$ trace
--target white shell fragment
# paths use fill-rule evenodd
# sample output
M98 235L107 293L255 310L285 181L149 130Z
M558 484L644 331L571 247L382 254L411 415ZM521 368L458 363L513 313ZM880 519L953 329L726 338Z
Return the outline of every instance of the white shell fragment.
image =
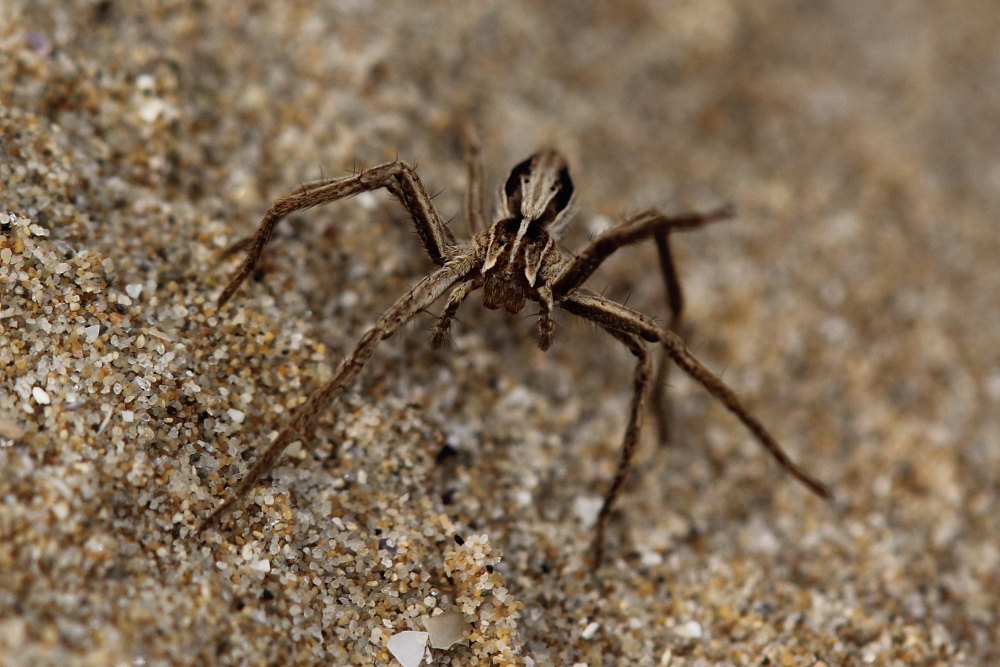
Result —
M574 512L580 521L584 528L589 528L596 524L597 518L603 503L603 498L595 496L578 496L574 501L573 506Z
M418 667L423 660L426 651L429 633L425 632L413 631L404 631L391 636L388 641L387 646L389 651L403 667Z
M592 639L596 634L599 628L599 623L595 622L590 622L584 629L581 634L581 638L588 640Z
M700 639L703 635L703 631L699 622L691 620L687 622L674 630L675 634L679 637L690 639Z
M50 404L50 398L46 391L40 387L34 386L31 391L32 396L37 403L41 405L46 405Z
M423 624L428 631L430 646L435 649L447 649L455 644L467 639L471 626L460 612L452 610L424 619Z

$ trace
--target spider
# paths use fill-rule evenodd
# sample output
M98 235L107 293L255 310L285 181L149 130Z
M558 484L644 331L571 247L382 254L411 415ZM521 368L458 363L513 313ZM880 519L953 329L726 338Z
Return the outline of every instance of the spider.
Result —
M468 141L466 160L468 184L464 205L472 239L459 242L439 215L413 166L398 160L364 170L352 176L306 183L271 205L255 233L230 247L229 251L247 250L245 259L217 300L220 308L227 303L247 277L253 273L276 224L289 214L384 187L407 209L424 248L437 268L405 292L363 335L328 382L314 391L201 528L212 525L270 471L290 442L310 436L320 415L350 388L380 342L390 337L419 313L449 292L444 308L431 329L431 347L438 348L445 340L458 308L475 290L481 290L483 306L519 314L529 299L540 307L535 341L544 352L552 345L555 328L553 313L556 307L597 324L625 347L636 359L632 397L617 470L597 516L591 546L591 563L595 569L604 559L604 534L616 500L620 496L636 453L645 404L655 386L649 343L664 348L663 364L672 361L733 413L780 466L820 497L830 498L829 489L793 463L758 419L744 407L733 391L689 353L676 332L658 325L653 319L582 286L607 257L619 249L649 239L656 241L674 323L680 316L680 287L669 247L670 232L695 229L732 215L727 206L707 212L668 216L654 208L645 209L594 238L574 256L557 245L570 218L575 191L566 159L554 150L541 150L515 166L500 186L492 224L485 226L481 210L482 182L478 145Z

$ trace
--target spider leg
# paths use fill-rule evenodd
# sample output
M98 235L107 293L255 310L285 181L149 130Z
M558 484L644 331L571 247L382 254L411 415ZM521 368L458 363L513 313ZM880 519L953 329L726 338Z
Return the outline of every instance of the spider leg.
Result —
M213 525L265 475L272 470L283 451L296 439L307 438L311 433L320 415L351 386L379 343L390 337L418 313L442 295L462 277L462 271L456 272L455 266L447 265L421 280L391 306L360 339L350 354L343 360L332 378L312 393L308 399L294 414L290 421L261 455L224 502L211 514L199 528L198 533Z
M227 259L234 254L246 250L251 246L254 239L254 235L250 235L234 242L227 246L218 253L218 258L221 260Z
M669 237L669 230L655 234L654 238L657 248L666 295L666 301L669 314L668 329L677 332L682 316L684 304L683 293L670 246Z
M467 186L465 202L465 214L471 237L475 235L478 231L484 227L482 212L482 194L483 188L482 167L480 157L480 143L473 124L467 122L463 124L463 140L467 173Z
M651 358L639 336L622 332L616 329L605 327L608 332L623 343L637 358L628 424L623 439L621 454L614 479L607 491L595 525L595 530L591 548L592 568L597 569L603 560L604 548L604 534L615 502L621 494L631 468L638 446L644 411L644 405L649 393L651 374Z
M816 495L829 500L832 496L828 488L795 464L791 460L763 425L742 403L734 392L719 378L688 352L682 340L674 333L658 326L647 316L586 290L580 290L559 302L559 306L574 314L593 321L605 328L637 336L647 341L661 343L670 359L737 417L766 451L776 460L778 464Z
M481 276L476 277L461 284L452 291L446 303L445 308L432 327L431 345L433 349L438 349L443 343L448 334L452 322L456 313L463 302L474 290L479 288L483 282Z
M547 285L543 285L537 289L538 301L540 308L540 317L537 328L537 339L539 348L543 351L547 351L550 347L553 340L555 328L555 323L552 315L552 311L554 307L554 301L551 288Z
M657 249L665 291L667 308L669 316L666 329L679 335L684 303L683 293L670 245L669 230L655 234L654 238ZM667 446L671 440L671 426L673 419L673 411L669 394L667 390L671 365L668 355L664 354L660 356L656 377L653 383L651 401L654 407L654 418L657 426L658 440L661 446Z
M419 236L431 260L440 265L444 264L447 247L455 244L454 237L436 211L427 192L413 168L404 162L396 161L371 168L353 176L314 182L301 186L290 194L272 203L254 234L247 239L236 243L231 248L248 250L245 260L221 294L218 301L220 307L229 300L241 284L253 271L277 223L286 216L296 212L383 187L397 197L410 214Z
M557 299L570 293L590 276L606 258L620 248L652 237L656 243L665 290L669 317L667 331L678 332L683 308L683 295L670 247L669 236L672 231L697 229L710 222L727 218L732 214L728 206L706 213L692 213L669 217L656 209L646 209L627 219L621 224L608 230L596 238L571 261L553 283L553 290ZM660 444L669 443L671 414L666 388L670 365L665 354L661 359L653 386L652 400Z
M344 177L338 177L334 178L322 178L318 180L302 183L288 194L292 195L304 194L323 187L340 180L344 180Z
M602 233L595 238L569 262L552 283L553 294L557 301L572 292L586 281L607 257L620 248L674 231L696 229L710 222L727 218L733 214L731 208L727 206L705 213L691 213L674 216L667 216L655 209L647 209L631 217L622 223ZM676 287L676 273L672 280ZM668 283L668 293L670 279L665 276Z

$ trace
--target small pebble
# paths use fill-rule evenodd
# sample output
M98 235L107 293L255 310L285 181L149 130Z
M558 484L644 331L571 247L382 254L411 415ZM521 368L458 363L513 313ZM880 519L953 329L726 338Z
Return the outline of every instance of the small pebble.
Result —
M95 342L98 337L100 333L100 325L94 325L83 328L84 339L86 343L91 344Z
M435 649L447 649L457 643L467 639L471 627L462 614L456 611L446 611L440 614L423 620L423 624L429 634L429 645Z

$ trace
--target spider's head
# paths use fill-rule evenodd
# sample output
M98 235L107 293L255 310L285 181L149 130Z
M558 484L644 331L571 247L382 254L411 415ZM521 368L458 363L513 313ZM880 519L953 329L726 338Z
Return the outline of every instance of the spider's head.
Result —
M555 249L555 243L569 219L574 193L574 188L566 160L554 150L542 150L515 166L501 188L495 222L489 232L482 269L485 280L483 290L484 305L491 309L503 307L513 314L523 309L529 290L534 287L540 271L546 260Z
M531 156L514 167L500 190L497 219L516 219L546 231L551 236L558 239L569 219L575 191L567 162L563 156L554 150L543 150Z

